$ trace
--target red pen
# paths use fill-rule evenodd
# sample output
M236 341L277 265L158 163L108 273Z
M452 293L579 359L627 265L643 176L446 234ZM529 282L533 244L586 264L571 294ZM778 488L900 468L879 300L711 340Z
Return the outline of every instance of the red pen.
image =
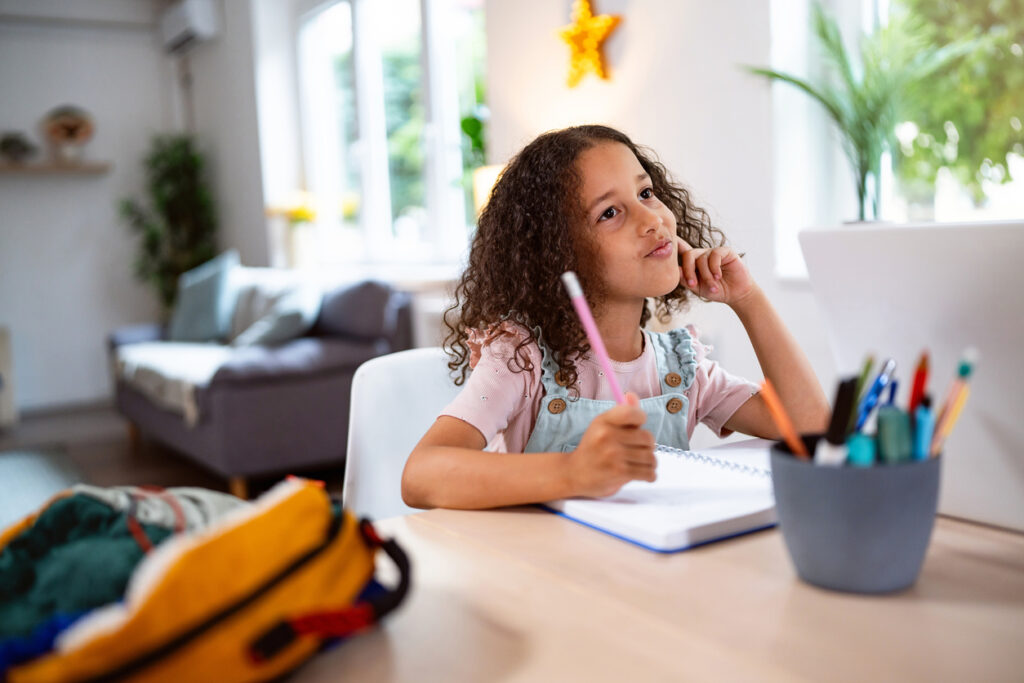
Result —
M927 349L922 353L914 374L912 387L908 409L909 414L912 415L920 403L924 394L925 387L927 380L929 366Z

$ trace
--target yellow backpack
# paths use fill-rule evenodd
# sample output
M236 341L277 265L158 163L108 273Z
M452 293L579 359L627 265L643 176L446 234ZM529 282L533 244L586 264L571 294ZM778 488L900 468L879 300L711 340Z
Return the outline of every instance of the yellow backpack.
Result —
M207 680L252 681L273 679L295 668L325 645L368 628L400 604L409 588L409 562L395 541L381 541L367 520L359 521L332 501L318 482L289 478L247 507L232 511L208 528L191 534L176 534L156 547L133 569L123 601L95 609L61 632L51 652L7 670L8 683L128 680L161 681ZM374 582L375 552L381 548L399 569L400 579L392 590ZM0 534L0 551L32 524L38 513Z

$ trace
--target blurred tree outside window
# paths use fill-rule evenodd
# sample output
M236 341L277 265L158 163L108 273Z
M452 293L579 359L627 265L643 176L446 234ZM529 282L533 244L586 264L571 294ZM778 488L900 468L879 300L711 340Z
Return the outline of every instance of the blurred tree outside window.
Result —
M419 238L421 223L425 220L426 204L424 175L425 165L425 151L423 143L426 119L423 88L424 72L420 57L422 51L420 5L418 0L376 0L386 5L386 13L395 19L388 22L389 31L382 33L380 37L383 74L388 161L392 222L392 234L399 239L414 240Z
M460 110L460 126L462 133L462 156L463 166L462 185L465 192L465 215L473 218L475 210L473 203L472 186L473 170L487 164L486 145L486 128L489 117L486 94L486 40L484 7L481 0L477 2L463 2L463 11L459 14L458 22L453 28L456 52L458 97Z
M893 155L894 188L893 214L882 217L893 220L962 220L1024 218L1024 0L892 0L889 11L906 11L920 18L933 43L947 44L973 36L980 47L931 77L930 95L915 104L912 118L896 128L900 150Z

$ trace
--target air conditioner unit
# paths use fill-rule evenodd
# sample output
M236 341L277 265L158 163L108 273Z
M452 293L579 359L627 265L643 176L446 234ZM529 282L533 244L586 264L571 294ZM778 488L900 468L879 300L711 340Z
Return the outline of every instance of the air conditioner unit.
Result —
M160 17L159 26L164 48L171 53L177 53L185 51L195 44L215 37L219 31L217 8L214 0L179 0L163 11Z

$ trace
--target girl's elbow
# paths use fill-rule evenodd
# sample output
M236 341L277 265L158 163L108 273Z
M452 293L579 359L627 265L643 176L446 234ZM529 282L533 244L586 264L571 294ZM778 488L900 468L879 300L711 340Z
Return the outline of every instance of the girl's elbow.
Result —
M414 485L407 484L403 478L401 489L402 500L407 506L420 509L427 509L431 507Z
M403 471L401 482L401 494L403 502L408 506L421 509L426 509L433 507L430 503L427 494L428 487L424 486L420 479L416 474L415 467L410 468L408 463Z

